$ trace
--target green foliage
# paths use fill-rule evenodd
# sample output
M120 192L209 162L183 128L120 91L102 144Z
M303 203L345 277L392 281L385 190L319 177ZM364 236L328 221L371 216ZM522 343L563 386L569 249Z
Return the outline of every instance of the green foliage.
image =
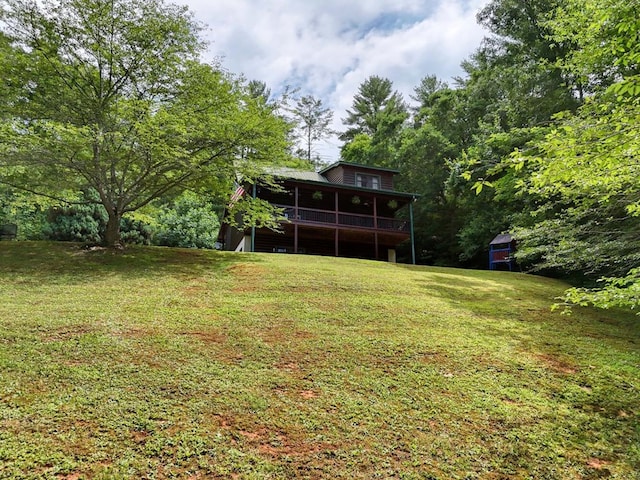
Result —
M585 288L572 288L567 290L564 297L565 305L595 306L606 309L618 307L636 310L640 309L640 268L632 268L626 275L618 277L604 277L599 280L603 285L602 287L589 289Z
M556 112L576 109L578 102L570 75L564 73L556 63L567 54L570 45L560 45L551 37L545 23L554 13L558 3L554 0L497 0L489 3L478 15L478 21L493 33L463 65L468 78L458 80L457 89L453 90L440 86L428 99L418 116L438 128L455 147L456 153L449 163L450 173L446 191L457 223L455 235L458 259L468 266L486 267L488 244L496 234L510 229L510 225L518 218L526 218L528 212L537 208L531 197L520 192L518 186L526 176L526 172L506 169L503 162L514 149L522 148L546 134L546 126Z
M374 75L368 78L361 84L353 102L352 110L347 110L347 117L343 119L343 123L347 126L347 130L340 135L340 139L344 141L341 155L343 159L357 163L386 167L392 167L396 144L399 133L408 117L407 107L402 97L397 91L393 91L392 82L388 79L379 77ZM370 140L370 148L366 147L364 140L367 136ZM357 142L354 149L349 146L352 142ZM362 157L356 158L359 153Z
M13 55L10 62L0 62L11 80L21 88L0 126L2 182L67 202L66 191L95 190L109 217L103 240L108 245L118 244L122 216L140 209L159 197L188 188L205 189L213 194L226 192L236 175L259 170L259 166L276 162L285 156L287 123L273 114L273 108L258 98L252 97L250 88L218 67L200 63L198 55L204 46L199 37L200 28L186 8L153 0L118 0L110 2L87 0L48 1L37 3L24 0L6 0L3 27L19 55Z
M246 195L241 200L237 202L228 210L226 221L231 225L243 230L248 227L267 228L278 232L281 228L281 222L287 219L283 214L283 209L272 206L268 201L258 198L254 198L250 195Z
M91 244L99 244L104 236L104 232L107 226L108 216L103 207L95 201L96 192L88 192L79 196L77 204L56 205L49 208L47 212L47 221L42 228L42 235L47 239L59 241L81 242ZM121 239L124 244L134 244L147 245L151 243L152 230L149 224L137 219L126 216L121 219Z
M120 226L122 243L126 245L151 245L154 231L153 227L144 221L133 217L133 216L129 214L124 216L121 220Z
M372 140L370 136L364 133L360 133L355 135L352 140L344 145L341 150L341 158L343 161L360 164L370 165L375 164L375 156L373 152Z
M537 269L552 268L583 272L593 276L604 275L602 282L604 287L591 290L575 289L569 291L565 300L581 304L587 301L606 308L612 305L637 307L637 270L640 260L637 247L640 194L638 161L640 150L637 126L640 122L640 96L636 93L638 45L628 38L640 35L640 23L637 18L637 2L608 1L595 4L581 1L569 1L550 23L557 40L576 44L579 48L562 63L563 67L589 81L591 90L596 92L575 114L567 113L557 116L555 125L543 139L535 144L535 148L514 153L512 160L519 167L524 166L529 173L522 187L545 207L538 210L532 224L520 232L523 241L521 254L533 258Z
M52 240L82 242L96 244L100 242L107 219L107 215L105 211L101 206L93 204L81 205L60 206L51 208L48 214L48 222L44 230L45 237Z
M174 201L161 207L157 220L158 226L154 238L154 244L174 247L199 248L215 248L218 231L220 225L218 215L211 202L190 192L185 192Z
M452 238L452 220L449 200L445 194L445 183L448 176L448 167L446 159L454 154L454 148L441 133L428 122L423 125L405 129L402 133L396 155L396 166L400 171L397 181L397 187L402 190L419 194L420 198L414 203L414 213L417 259L420 263L428 263L445 264L452 261L452 251L456 243Z
M638 11L640 4L637 0L603 0L596 2L585 0L565 0L555 16L548 21L548 27L553 33L554 38L558 43L577 45L561 63L564 70L573 74L591 91L599 91L612 85L639 74L640 54L640 47L637 37L640 26ZM640 95L640 91L634 94Z
M10 223L18 225L17 239L22 240L41 240L45 237L43 233L47 222L47 212L53 202L48 199L30 194L23 191L8 188L0 184L0 223Z

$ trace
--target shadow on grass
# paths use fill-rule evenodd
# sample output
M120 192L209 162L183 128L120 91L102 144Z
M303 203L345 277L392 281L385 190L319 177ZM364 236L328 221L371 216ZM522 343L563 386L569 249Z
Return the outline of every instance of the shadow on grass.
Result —
M261 261L256 257L251 255L207 250L132 246L120 251L101 248L88 248L81 244L62 242L0 242L0 273L6 282L12 277L55 283L71 280L88 282L107 276L117 276L134 279L144 277L169 276L193 276L221 273L234 264Z
M560 332L569 333L579 338L586 337L594 339L606 338L620 343L624 349L633 348L640 343L640 319L636 312L622 309L603 309L574 306L568 315L562 315L562 307L555 311L551 308L558 301L567 285L559 280L516 273L473 270L443 269L436 267L418 270L426 275L412 279L424 295L440 298L470 313L497 321L536 323L548 325L540 336L552 338ZM497 333L502 332L493 321L486 325L480 323L476 326Z

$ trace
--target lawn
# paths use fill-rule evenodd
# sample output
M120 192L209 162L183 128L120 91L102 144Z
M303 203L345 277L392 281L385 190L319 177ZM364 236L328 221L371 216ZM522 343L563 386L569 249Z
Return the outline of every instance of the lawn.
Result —
M287 478L334 479L640 479L640 317L620 312L577 309L568 317L549 307L566 286L559 282L523 274L395 265L380 262L291 255L269 255L132 247L121 253L85 249L73 244L0 242L0 478L23 479L283 479Z

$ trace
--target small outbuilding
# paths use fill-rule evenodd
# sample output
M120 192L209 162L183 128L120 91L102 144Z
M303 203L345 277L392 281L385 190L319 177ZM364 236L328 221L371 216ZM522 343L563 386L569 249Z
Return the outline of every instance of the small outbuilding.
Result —
M16 224L0 224L0 240L14 240L17 236L17 232L18 228Z
M514 255L516 242L512 235L507 233L497 235L490 243L489 248L489 266L490 270L495 270L501 268L502 265L511 271L514 269L515 263Z

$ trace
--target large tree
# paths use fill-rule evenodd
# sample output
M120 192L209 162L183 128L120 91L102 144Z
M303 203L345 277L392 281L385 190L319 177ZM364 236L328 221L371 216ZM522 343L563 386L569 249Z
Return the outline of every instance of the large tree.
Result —
M204 45L199 36L200 27L186 8L156 0L63 0L59 1L5 0L3 6L4 30L17 54L14 62L0 62L0 76L13 82L4 89L19 90L14 101L6 104L7 114L0 128L0 182L65 201L73 200L75 192L93 189L109 215L104 241L108 245L118 244L121 216L142 207L168 192L187 188L205 188L211 191L226 188L241 168L249 178L258 171L257 165L275 160L285 152L286 123L275 116L272 110L248 94L243 84L217 67L201 63L198 57Z
M439 119L444 131L449 131L455 136L448 136L451 142L462 147L461 153L452 164L452 180L449 184L449 191L458 204L457 216L460 222L458 237L460 259L470 265L485 266L487 245L496 234L507 229L517 216L526 218L526 212L531 208L529 196L517 197L515 185L521 172L495 169L512 151L541 136L550 123L553 115L563 110L575 110L579 104L580 91L574 76L560 68L558 61L568 55L575 46L570 42L560 42L553 38L548 23L561 3L556 0L491 0L478 15L478 21L489 30L489 35L478 49L463 65L467 77L458 81L458 88L445 109L431 108L432 120ZM500 191L481 188L488 183L501 186ZM461 171L473 182L469 183L458 177ZM447 105L439 101L434 105Z
M347 115L343 120L343 124L347 126L347 130L340 135L340 139L345 142L342 148L342 158L380 166L392 166L393 149L396 145L399 133L408 117L407 106L399 92L393 90L393 83L388 79L380 77L374 75L366 79L360 86L358 92L354 97L352 109L347 111ZM369 145L365 148L360 148L365 144Z
M302 144L301 153L304 159L319 166L321 162L318 157L313 158L313 147L316 142L328 137L334 133L330 125L333 118L333 110L324 107L321 100L309 95L298 98L295 105L291 110Z

